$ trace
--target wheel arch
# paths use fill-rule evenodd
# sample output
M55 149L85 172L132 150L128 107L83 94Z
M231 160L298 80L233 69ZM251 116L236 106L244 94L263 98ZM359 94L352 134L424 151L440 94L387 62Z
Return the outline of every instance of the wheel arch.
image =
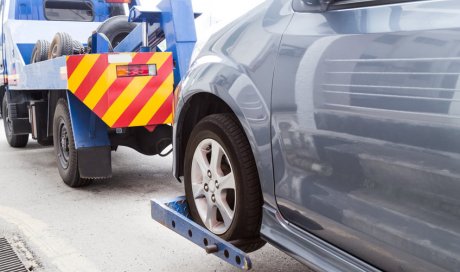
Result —
M174 128L175 134L174 159L175 159L174 168L174 173L176 177L182 176L184 173L184 167L183 169L185 151L188 140L195 125L204 118L212 114L229 113L237 117L235 113L226 102L214 94L202 91L194 94L187 100L181 108L181 111L177 122Z

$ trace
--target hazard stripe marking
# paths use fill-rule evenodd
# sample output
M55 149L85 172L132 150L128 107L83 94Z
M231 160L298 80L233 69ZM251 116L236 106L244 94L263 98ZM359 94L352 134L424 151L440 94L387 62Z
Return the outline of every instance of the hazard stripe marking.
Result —
M72 58L67 57L67 71L68 77L70 77L78 65L81 61L83 59L84 55L77 55L75 56L70 57Z
M90 70L93 66L99 57L100 55L97 54L93 55L89 54L84 56L69 78L68 81L69 88L73 93L77 90L84 78L83 74L84 75L87 75Z
M107 80L101 79L101 81L97 83L91 91L90 94L84 102L91 109L99 116L103 116L106 112L108 108L118 97L126 88L130 82L134 79L133 77L117 78L116 75L116 71L112 71L110 66L106 71L107 76ZM151 58L151 54L137 54L133 59L134 60L130 64L147 63L150 58Z
M109 108L102 118L104 122L105 122L111 127L125 110L126 110L129 105L136 97L148 82L151 79L147 77L135 77L129 84L125 89L113 103Z
M160 108L153 116L149 122L150 123L159 123L157 124L171 123L171 121L167 122L166 122L170 117L172 120L172 109L174 97L175 96L171 93L169 97L164 102Z
M161 124L166 124L172 121L172 115L173 87L174 83L172 54L168 52L160 52L156 53L124 53L131 55L131 59L127 58L109 64L109 54L95 54L70 56L66 58L67 64L68 89L80 100L109 126L113 128L143 126L150 127ZM127 64L155 64L157 69L157 75L151 76L117 77L116 72L117 66ZM111 56L112 61L117 59Z
M96 82L102 78L104 78L100 76L104 73L108 65L107 60L107 55L101 55L97 60L84 79L80 85L77 89L74 94L79 98L83 100L84 100L95 84Z
M136 98L128 107L126 111L120 116L114 125L115 127L132 126L139 126L149 121L148 116L144 122L139 122L139 118L137 121L134 125L133 122L136 117L141 111L145 106L149 99L156 98L153 102L158 104L163 102L166 98L169 93L169 91L173 85L173 78L170 72L172 69L172 59L168 58L165 62L163 66L158 70L158 76L151 79L141 92Z
M167 99L170 94L170 88L173 84L173 76L174 75L170 74L160 87L154 93L147 102L143 108L142 108L129 125L130 126L139 126L146 123L149 123L152 117L152 114L157 112L163 104Z
M135 99L144 88L150 80L150 77L135 77L109 108L102 118L111 128L117 120ZM162 54L163 55L154 54L148 63L152 63L152 62L157 64L157 69L161 71L161 66L165 63L169 56Z

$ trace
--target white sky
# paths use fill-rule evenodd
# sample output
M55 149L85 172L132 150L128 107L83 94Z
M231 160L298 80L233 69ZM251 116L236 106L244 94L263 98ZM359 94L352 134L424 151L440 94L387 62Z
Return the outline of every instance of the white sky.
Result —
M263 1L264 0L192 0L192 4L195 12L201 12L202 14L196 21L197 34L199 42L200 43L207 39L212 33L229 22L239 17ZM151 5L156 5L161 0L141 0L142 5L148 6Z

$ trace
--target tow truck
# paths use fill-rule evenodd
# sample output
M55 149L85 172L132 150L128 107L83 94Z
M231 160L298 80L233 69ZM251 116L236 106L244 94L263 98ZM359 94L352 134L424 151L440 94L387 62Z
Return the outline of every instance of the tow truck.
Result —
M26 147L30 134L40 145L53 145L59 172L64 182L71 187L79 187L89 184L92 180L112 177L111 152L119 146L127 146L147 155L166 155L164 151L171 143L172 132L170 124L172 120L174 89L187 72L196 40L194 18L200 15L193 12L191 0L163 0L154 8L143 7L138 0L107 0L103 1L71 0L1 0L3 38L0 95L2 103L2 114L8 143L15 148ZM225 241L194 222L188 213L188 204L183 196L165 203L152 200L151 205L152 218L198 245L206 251L243 270L251 269L251 259L238 248L244 241ZM129 6L129 16L124 15L125 5ZM161 42L166 50L160 50Z
M2 99L2 112L7 140L12 147L26 147L30 135L42 145L54 145L58 169L63 181L72 188L86 185L95 179L102 179L112 177L111 152L119 146L127 146L147 155L165 155L164 151L171 143L172 132L171 127L173 90L187 70L196 38L194 26L194 15L190 1L162 1L156 9L145 9L138 1L120 0L95 1L77 0L2 0L4 38L1 93ZM129 17L124 16L125 4L129 6ZM161 51L158 46L162 42L166 44L166 51Z

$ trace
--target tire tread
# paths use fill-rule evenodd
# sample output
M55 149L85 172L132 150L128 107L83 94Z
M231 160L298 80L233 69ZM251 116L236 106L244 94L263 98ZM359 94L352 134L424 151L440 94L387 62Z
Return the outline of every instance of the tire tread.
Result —
M192 147L193 138L202 131L211 128L217 131L221 131L221 137L224 135L230 148L238 151L232 152L236 158L237 163L232 162L233 167L237 164L240 168L241 175L244 179L241 184L236 181L243 190L242 200L238 200L238 203L243 203L244 209L239 210L240 214L239 217L235 214L234 224L237 224L232 233L226 235L222 238L229 240L244 239L255 241L240 247L243 251L250 252L258 249L266 243L259 238L260 228L262 217L262 209L263 201L257 167L253 155L251 147L247 138L236 117L232 114L213 114L202 119L193 130L187 145L185 169L188 169L187 160L190 156L190 152L194 152L194 147ZM202 225L201 219L197 215L197 211L193 212L194 205L190 205L196 221ZM189 182L186 176L186 186L188 186L187 182Z

